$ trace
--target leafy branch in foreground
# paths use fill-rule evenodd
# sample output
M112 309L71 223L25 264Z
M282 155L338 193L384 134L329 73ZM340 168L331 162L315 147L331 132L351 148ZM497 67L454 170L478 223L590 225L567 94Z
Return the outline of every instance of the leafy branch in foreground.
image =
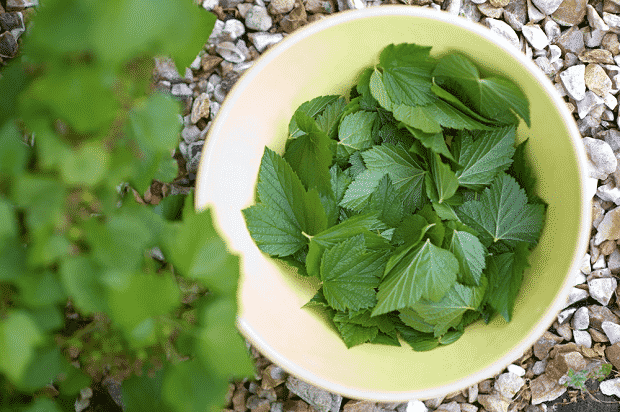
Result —
M168 182L177 177L177 166L170 154L178 142L180 104L169 96L149 91L154 54L170 55L184 68L194 59L216 19L187 0L162 2L156 6L145 0L116 0L109 2L50 0L42 2L22 49L25 54L5 68L0 79L0 143L0 374L0 410L72 410L79 390L110 375L123 381L123 398L128 410L191 411L216 410L222 407L230 378L250 376L255 372L243 339L238 334L235 325L239 257L231 255L213 227L209 210L196 213L191 196L175 195L166 197L157 205L140 205L136 201L155 181ZM44 386L52 384L58 394L45 395Z

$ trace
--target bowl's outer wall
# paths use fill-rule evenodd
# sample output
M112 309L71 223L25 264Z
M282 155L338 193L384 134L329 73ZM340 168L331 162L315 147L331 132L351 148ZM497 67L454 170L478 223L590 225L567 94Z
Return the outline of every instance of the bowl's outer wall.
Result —
M330 390L354 398L394 401L429 398L466 387L500 372L508 364L520 356L552 323L563 305L589 238L590 204L584 195L585 157L573 119L551 84L533 64L504 41L482 27L456 17L405 6L384 6L360 11L341 13L300 30L263 55L238 82L229 95L211 129L198 176L196 203L198 209L211 205L216 223L231 250L242 255L239 326L244 335L269 358L297 376ZM401 348L367 344L349 349L318 314L302 307L314 294L319 284L287 271L259 251L248 233L241 211L253 203L260 160L265 146L282 154L287 134L287 125L295 109L303 102L320 95L347 93L364 67L377 64L380 51L388 44L403 42L431 45L434 57L458 49L491 73L500 73L516 82L529 99L532 124L531 130L522 122L518 130L518 139L530 138L528 155L538 180L538 194L549 204L547 218L539 245L533 252L510 324L498 316L488 325L478 322L470 326L458 342L427 352L414 352L405 343Z

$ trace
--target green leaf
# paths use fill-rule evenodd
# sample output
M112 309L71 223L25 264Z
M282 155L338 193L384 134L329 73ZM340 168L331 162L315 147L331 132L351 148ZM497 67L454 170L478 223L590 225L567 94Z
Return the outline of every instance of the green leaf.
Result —
M474 310L478 308L481 303L487 287L486 281L483 281L480 286L472 287L465 286L458 283L454 284L446 293L441 300L435 302L423 299L410 306L425 322L434 326L433 331L435 337L444 335L450 327L456 327L460 322L463 314L468 310Z
M414 44L401 43L397 45L391 44L384 48L380 55L380 62L379 67L383 69L383 82L388 95L395 104L406 104L412 106L428 104L432 95L430 90L431 84L431 72L434 64L429 60L431 46L421 46Z
M372 307L376 302L374 287L377 287L386 261L383 254L379 252L367 252L363 236L359 235L340 243L325 252L322 257L320 271L323 284L323 293L330 306L337 310L357 310Z
M348 187L353 180L350 176L349 170L342 171L336 164L330 168L331 184L332 191L335 196L336 202L339 203L341 202L345 194Z
M365 211L370 213L375 212L379 213L379 218L389 226L392 227L396 227L402 219L404 215L404 206L402 198L400 197L390 179L389 175L384 175L379 182L377 187L370 197L367 207Z
M121 389L123 402L127 410L139 412L150 412L154 410L165 412L172 412L173 409L162 399L162 388L164 381L165 370L159 370L155 372L153 377L150 377L145 374L141 376L133 375L130 378L123 381Z
M434 107L428 106L411 106L403 104L393 106L393 114L396 120L404 123L404 124L413 128L419 129L425 133L434 134L440 133L442 129L440 124L436 118L436 114L434 111Z
M320 115L316 116L316 123L321 130L327 134L330 139L335 139L337 136L338 128L346 103L345 98L341 97L335 101L326 106L324 110Z
M174 279L170 273L159 275L114 270L103 273L102 282L106 285L109 308L108 312L112 320L119 325L129 337L131 332L143 322L150 318L156 318L169 312L178 305L181 293Z
M387 110L392 111L393 107L393 103L388 95L383 82L382 75L378 70L374 70L370 77L369 86L369 90L372 96L377 100L381 107Z
M181 220L183 207L185 201L186 195L182 194L175 195L171 195L167 196L160 201L157 205L153 207L153 212L161 216L164 220L169 221L177 221Z
M358 324L347 322L342 323L340 322L336 322L338 330L347 348L350 348L367 342L375 338L380 330L375 326L370 327L366 327Z
M289 141L284 157L304 185L307 191L315 187L320 194L326 195L331 193L329 168L332 162L332 154L329 148L330 139L326 133L322 131L314 120L302 112L296 112L295 117L298 126L305 134Z
M405 149L400 146L385 143L379 146L375 146L361 154L369 170L378 173L388 173L396 190L401 193L404 199L405 211L412 211L421 206L424 201L422 185L424 181L425 170Z
M462 102L486 118L491 119L499 123L510 124L515 122L513 114L505 109L507 107L511 109L524 120L530 128L529 102L521 90L512 82L502 77L494 76L481 78L477 68L469 59L461 55L453 53L442 57L438 62L432 74L437 84L460 97Z
M458 262L452 253L437 247L428 240L414 248L387 273L379 288L377 295L378 302L373 311L373 316L410 306L422 298L437 302L441 299L455 282L458 269Z
M339 204L341 206L356 211L362 211L367 204L370 198L377 188L385 173L381 171L371 170L366 170L355 177L355 178L348 186L344 196Z
M20 300L25 304L31 307L37 307L46 306L62 302L67 298L60 282L57 277L53 272L47 270L43 272L38 272L31 271L27 277L19 277L16 282L20 290Z
M244 216L250 232L257 245L262 251L271 255L282 256L288 256L298 251L307 244L307 238L304 234L313 235L325 229L327 225L327 219L318 194L315 190L305 191L303 185L288 163L277 154L266 147L261 163L257 187L259 199L262 203L243 210Z
M94 186L106 176L107 169L109 165L109 155L100 141L89 141L82 144L75 150L69 150L65 151L60 164L61 175L65 183L69 185L83 185Z
M79 133L100 132L110 125L117 113L119 106L110 90L113 80L110 72L100 66L88 65L73 66L70 71L59 65L53 65L44 74L38 77L30 84L29 88L20 94L19 111L30 116L38 115L42 112L49 112L52 116L61 118L66 121ZM98 113L94 117L93 113Z
M428 351L433 349L439 346L439 338L434 337L432 333L424 333L416 330L406 325L402 325L397 328L404 341L411 346L413 350L419 352Z
M544 221L544 206L528 204L526 194L519 186L515 179L504 173L500 173L495 179L489 188L485 189L479 200L471 200L457 208L457 214L463 222L479 233L482 244L488 247L492 244L501 240L512 246L521 241L527 242L533 245L537 243Z
M367 94L370 92L369 85L370 80L371 76L374 71L372 67L368 67L363 70L358 79L357 84L355 88L357 92L361 95Z
M528 138L516 146L512 162L509 169L505 172L514 177L519 184L525 191L528 198L528 203L539 203L544 204L545 202L536 195L535 191L536 179L531 171L533 170L529 160L525 155L527 148Z
M199 332L198 355L210 373L224 381L234 378L241 378L253 376L255 372L253 362L243 339L239 334L235 326L237 309L236 295L232 295L225 298L219 298L209 302L202 311L200 324L203 326Z
M456 108L465 114L473 118L474 119L484 123L492 123L492 121L481 116L477 113L472 110L464 104L455 96L446 90L435 84L433 79L433 84L431 87L431 91L438 97L453 105Z
M12 281L24 275L27 271L26 264L27 257L26 248L15 236L11 238L6 238L0 242L0 281Z
M15 211L13 205L6 200L0 193L0 222L2 222L2 225L0 225L0 242L6 237L12 237L18 235L17 226Z
M371 147L373 143L372 129L374 124L377 120L378 116L376 112L359 111L345 116L341 120L338 132L338 156L349 156L355 151L367 149Z
M334 95L329 95L327 96L321 96L302 103L296 111L291 120L288 128L290 137L299 137L305 133L298 127L295 116L299 111L310 117L314 118L325 110L327 106L339 99L342 96Z
M360 234L364 236L366 249L377 250L389 248L389 243L374 231L385 228L385 224L379 220L376 214L363 214L352 217L312 237L309 246L309 250L306 259L306 265L307 273L312 276L319 276L321 259L325 249L330 248L341 242L345 241Z
M416 244L421 241L426 232L433 226L429 224L425 218L418 214L411 215L405 216L401 223L396 229L392 238L392 241L397 244L403 243L409 246Z
M455 160L454 159L447 146L444 138L443 133L425 133L419 130L406 126L406 129L425 147L435 153L440 154L451 160Z
M192 196L187 196L182 222L169 224L161 246L165 256L174 266L175 270L187 277L201 280L211 290L216 293L226 294L231 296L236 294L239 271L239 257L228 253L226 244L220 237L213 225L211 210L206 209L199 212L195 211Z
M459 263L458 281L466 285L479 285L482 276L482 272L486 266L485 260L486 258L486 250L477 237L465 231L461 231L454 229L449 229L447 232L446 243L447 249L455 255Z
M40 177L40 175L23 175L16 179L10 197L17 206L27 209L26 218L27 228L33 232L52 230L61 222L65 200L67 187L57 180L52 178Z
M435 153L430 153L430 173L426 174L425 179L426 185L426 192L431 201L441 204L446 200L451 198L455 194L459 184L454 172L450 168L450 166L442 162L440 156Z
M433 333L434 326L428 323L416 312L410 308L404 308L399 311L399 318L407 325L413 328L418 331L425 333Z
M0 143L2 146L2 150L0 150L0 178L4 172L5 173L15 177L21 175L28 159L29 154L28 147L22 142L21 134L14 121L11 120L4 123L5 124L0 123Z
M427 204L421 209L417 213L425 218L428 223L432 225L428 229L425 234L437 247L442 247L445 234L445 227L440 217L434 211L431 205Z
M515 153L514 143L515 139L515 129L513 125L502 128L496 128L489 131L475 132L471 134L467 132L459 133L453 144L453 150L455 161L463 167L456 172L460 185L474 190L478 190L491 183L497 174L507 169L513 162L512 158Z
M512 314L516 298L521 286L524 270L529 267L528 260L529 251L526 243L518 243L514 252L489 256L487 268L484 273L488 276L489 287L484 300L508 322L512 319Z
M143 99L139 100L129 112L129 126L133 132L132 136L139 143L140 147L147 151L169 151L174 148L178 141L178 136L181 127L178 121L178 114L180 110L180 104L169 95L160 92L156 92Z
M108 308L106 292L106 288L100 282L101 268L97 266L93 260L83 256L77 256L65 259L61 262L59 271L62 282L67 294L71 296L73 303L80 311L86 315L96 312L107 312Z
M19 389L25 392L34 392L40 389L54 381L57 381L57 376L61 374L66 374L72 367L62 354L59 347L54 344L49 344L43 347L36 348L33 352L33 357L24 374L24 378L17 385Z
M220 378L219 376L215 375L201 362L197 359L181 362L176 364L166 371L161 390L161 396L174 412L195 412L219 410L226 403L225 399L228 387L228 381Z
M22 310L10 311L7 317L0 321L0 371L4 373L12 382L20 382L23 378L29 364L35 354L35 348L44 341L44 337L39 329L28 313Z

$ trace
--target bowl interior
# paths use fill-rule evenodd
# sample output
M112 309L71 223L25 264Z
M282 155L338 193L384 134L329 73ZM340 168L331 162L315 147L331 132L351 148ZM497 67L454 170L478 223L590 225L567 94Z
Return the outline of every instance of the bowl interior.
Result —
M242 255L239 326L242 333L269 358L300 378L352 398L396 401L429 398L464 388L499 372L531 346L549 326L562 308L572 282L570 274L577 269L588 240L590 217L589 201L584 198L585 156L579 145L580 136L569 112L549 81L524 55L483 27L457 17L425 9L403 6L384 6L342 13L308 26L290 36L263 56L237 83L229 95L210 131L198 176L196 202L198 209L211 205L216 224L232 251ZM240 211L253 203L258 170L265 145L282 154L287 136L287 125L295 109L303 102L320 95L346 93L355 82L362 69L377 63L380 51L388 44L403 42L433 46L432 56L454 51L463 52L488 74L497 73L514 80L529 98L532 126L529 130L523 121L518 130L518 139L530 138L528 157L538 180L537 193L549 204L546 222L539 245L532 254L511 322L507 323L498 316L488 325L478 322L470 326L458 342L427 352L414 352L406 343L401 347L365 344L348 350L339 337L316 312L301 308L315 293L319 283L300 277L261 253L253 242Z

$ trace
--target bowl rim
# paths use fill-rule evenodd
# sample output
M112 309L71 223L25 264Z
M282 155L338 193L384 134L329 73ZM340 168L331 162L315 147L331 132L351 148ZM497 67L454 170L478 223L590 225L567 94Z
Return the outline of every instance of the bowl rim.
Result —
M264 52L240 77L228 94L207 134L196 177L195 208L200 211L214 206L207 201L201 182L206 178L205 174L213 154L213 142L217 137L221 125L228 116L230 109L246 87L260 71L289 47L318 32L337 25L359 19L383 16L409 16L441 21L475 33L498 46L508 53L531 73L554 102L569 132L571 144L577 160L582 207L581 214L583 218L569 271L559 293L534 328L504 356L478 372L446 385L421 391L403 392L361 391L330 382L298 366L272 348L238 312L237 317L237 328L244 337L260 350L261 354L294 376L332 393L337 393L349 398L371 400L381 402L404 402L414 399L430 399L463 389L498 374L527 351L552 325L560 311L565 308L568 295L574 284L574 277L579 271L581 261L586 252L590 237L591 205L592 198L588 198L587 185L589 181L588 163L584 147L579 141L582 137L568 108L553 84L533 61L504 38L495 34L483 25L444 11L405 5L386 5L338 12L300 28ZM226 239L215 218L213 224L222 238Z

